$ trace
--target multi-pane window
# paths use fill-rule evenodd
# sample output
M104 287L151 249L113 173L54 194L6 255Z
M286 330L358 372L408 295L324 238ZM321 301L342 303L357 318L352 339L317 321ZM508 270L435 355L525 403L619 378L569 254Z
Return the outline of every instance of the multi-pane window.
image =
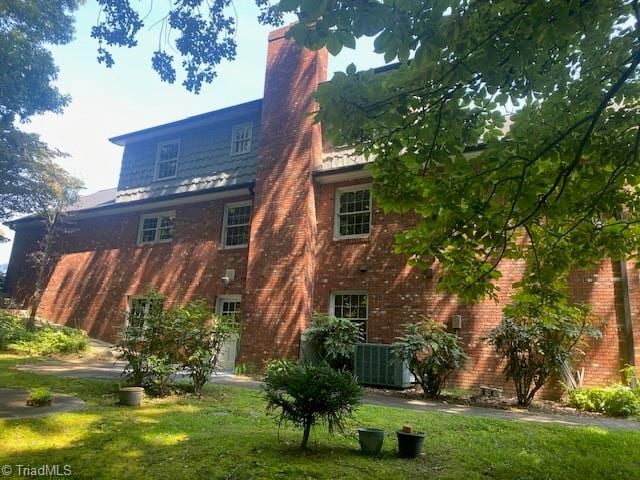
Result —
M236 321L240 321L241 305L241 299L239 295L230 295L226 296L222 296L218 297L216 308L216 313L221 316L232 317Z
M251 214L251 202L232 203L225 205L224 217L223 234L222 242L224 247L243 247L248 245Z
M251 150L252 128L252 123L247 123L243 124L235 125L232 130L232 134L231 155L237 155L249 153Z
M157 180L175 177L177 173L177 167L180 143L177 141L163 142L158 144L158 149L157 153L155 177Z
M361 341L366 341L367 335L368 307L368 297L367 293L357 292L342 292L332 294L331 301L331 312L335 317L349 319L358 325L360 330Z
M334 227L335 238L363 237L369 235L371 223L371 191L370 186L359 186L336 190L335 224Z
M173 212L166 212L162 213L158 213L145 215L141 216L140 221L138 239L138 243L142 244L162 242L168 242L172 240L174 235L175 213Z
M163 302L162 298L134 297L129 297L129 308L127 318L127 322L128 326L141 328L145 326L145 322L149 315L162 311L163 306Z

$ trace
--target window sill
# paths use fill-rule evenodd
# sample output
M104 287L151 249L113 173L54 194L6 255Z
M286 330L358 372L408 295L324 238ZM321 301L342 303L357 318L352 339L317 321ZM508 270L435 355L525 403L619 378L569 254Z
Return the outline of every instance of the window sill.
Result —
M335 242L359 243L365 243L369 242L371 238L370 233L365 235L342 236L334 236L332 240Z
M161 240L159 241L149 242L137 243L138 248L139 247L144 247L158 245L169 244L173 242L173 240Z
M244 245L225 246L221 246L220 245L219 250L237 250L244 249L248 248L248 244L246 244Z

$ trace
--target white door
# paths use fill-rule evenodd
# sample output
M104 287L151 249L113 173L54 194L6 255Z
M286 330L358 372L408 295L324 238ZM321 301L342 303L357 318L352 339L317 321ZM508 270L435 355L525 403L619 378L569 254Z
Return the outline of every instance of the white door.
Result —
M225 373L233 373L235 368L239 342L239 335L235 334L225 344L222 349L218 361L218 371ZM241 300L241 295L225 295L217 297L216 308L217 315L234 316L239 320Z

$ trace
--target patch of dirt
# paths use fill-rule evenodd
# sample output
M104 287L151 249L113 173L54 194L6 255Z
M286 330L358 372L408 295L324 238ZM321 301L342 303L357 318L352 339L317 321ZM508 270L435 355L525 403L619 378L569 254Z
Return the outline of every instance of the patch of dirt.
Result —
M439 402L446 404L472 406L504 410L537 413L548 413L564 415L576 415L590 417L599 417L604 415L594 412L585 412L564 404L560 401L540 400L534 400L528 408L518 406L516 397L484 397L480 395L466 394L455 395L446 393L435 399L431 398L423 398L421 387L415 386L408 389L399 390L369 387L365 387L365 391L368 393L406 399Z

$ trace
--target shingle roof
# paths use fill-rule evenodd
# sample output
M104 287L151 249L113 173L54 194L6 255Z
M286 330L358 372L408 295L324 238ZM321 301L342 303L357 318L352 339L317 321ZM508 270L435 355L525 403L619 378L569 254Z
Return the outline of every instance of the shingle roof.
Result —
M110 189L105 189L86 195L81 196L76 204L72 205L68 210L73 211L86 209L99 207L115 203L117 188L108 188Z

